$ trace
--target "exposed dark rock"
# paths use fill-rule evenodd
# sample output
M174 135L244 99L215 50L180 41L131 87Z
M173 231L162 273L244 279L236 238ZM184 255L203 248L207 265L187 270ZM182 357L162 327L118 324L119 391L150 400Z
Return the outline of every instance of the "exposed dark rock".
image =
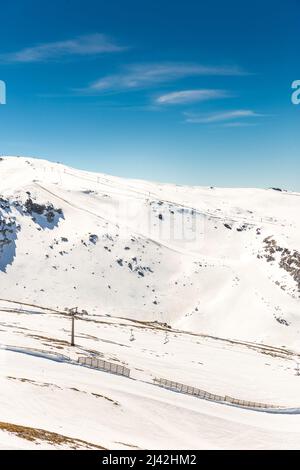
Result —
M278 258L279 267L283 269L293 278L297 285L298 291L300 294L300 253L295 250L291 251L290 249L284 248L278 245L276 241L270 237L264 239L264 257L268 262L277 260L274 255L277 254Z
M96 244L98 241L98 236L95 234L90 234L89 237L89 241L94 244Z

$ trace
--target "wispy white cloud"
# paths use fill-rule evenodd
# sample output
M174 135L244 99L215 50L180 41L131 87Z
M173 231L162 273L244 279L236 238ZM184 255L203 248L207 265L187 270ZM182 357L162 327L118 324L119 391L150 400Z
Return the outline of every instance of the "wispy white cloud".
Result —
M215 123L233 121L242 119L246 118L250 118L263 117L264 115L256 112L252 110L232 110L232 111L212 113L208 114L200 114L184 113L186 122L193 123Z
M160 96L155 99L155 103L161 105L186 104L216 99L225 98L231 96L228 92L224 90L212 89L200 89L196 90L187 90L171 92Z
M0 55L0 61L5 62L30 63L35 62L40 62L49 60L58 59L68 56L88 56L106 53L122 51L124 47L118 45L105 35L97 33L76 37L78 38L62 41L44 43L14 52Z
M246 73L238 67L224 67L205 66L196 64L176 63L160 63L158 64L146 64L130 65L121 73L103 77L91 84L86 91L95 92L114 90L134 89L148 87L184 78L196 76L228 76L245 75Z
M230 122L226 122L222 124L222 127L230 128L234 128L249 127L257 126L257 121L251 121L253 122L246 121L248 122L237 121L234 121Z

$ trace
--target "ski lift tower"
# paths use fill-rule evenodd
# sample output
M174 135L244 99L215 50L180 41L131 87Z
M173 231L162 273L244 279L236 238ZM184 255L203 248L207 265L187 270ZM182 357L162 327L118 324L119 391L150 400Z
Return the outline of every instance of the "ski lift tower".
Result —
M71 316L71 346L75 346L75 315L79 314L78 313L78 307L75 307L71 309L70 308L69 312Z

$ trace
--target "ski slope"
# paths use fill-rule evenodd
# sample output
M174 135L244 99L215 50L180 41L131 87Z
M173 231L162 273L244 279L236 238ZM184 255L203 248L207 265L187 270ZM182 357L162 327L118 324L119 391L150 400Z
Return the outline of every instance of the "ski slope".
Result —
M0 433L0 448L81 448L132 449L137 448L174 449L195 448L199 449L287 448L299 448L300 428L300 381L295 371L297 356L278 349L243 343L234 343L226 340L176 331L168 331L168 342L165 342L165 330L159 326L137 323L133 321L102 316L83 316L76 320L76 347L69 346L70 332L70 319L67 315L48 312L37 308L13 307L2 301L0 314L1 370L0 398L1 422L11 423L62 435L70 439L70 443L56 443L38 438L31 443L21 434ZM260 401L278 406L273 411L257 411L211 402L157 387L152 380L156 377L165 377L222 394L230 394L241 399ZM96 356L130 368L132 377L128 378L81 366L75 362L79 355ZM132 331L135 340L130 341Z
M299 448L300 428L300 379L296 371L299 358L300 224L297 217L300 207L300 194L274 190L189 187L125 179L78 170L44 160L16 157L3 157L0 162L0 381L0 448L293 448ZM278 409L272 412L250 410L206 401L157 387L152 380L161 377L204 389L212 393L275 405ZM82 353L125 365L131 369L131 379L80 366L76 361ZM76 306L84 313L76 321L76 347L70 347L70 318L67 310Z

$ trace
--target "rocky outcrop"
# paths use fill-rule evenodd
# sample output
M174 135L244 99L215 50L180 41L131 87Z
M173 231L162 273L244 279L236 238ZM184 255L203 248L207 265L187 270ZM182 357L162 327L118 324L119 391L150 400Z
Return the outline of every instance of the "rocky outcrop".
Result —
M16 253L16 241L22 225L17 222L23 217L30 216L34 222L42 228L53 229L58 223L60 219L64 217L63 213L61 209L56 209L51 203L43 204L39 204L30 197L30 193L27 193L27 198L24 203L19 200L11 200L0 196L0 271L6 272L7 266L13 263Z
M29 196L24 205L26 213L32 216L34 221L36 222L44 228L47 226L47 228L51 228L51 226L57 225L58 221L63 215L62 210L54 207L52 203L45 204L41 204L34 202L30 196L30 193L28 193Z
M300 293L300 253L297 251L282 247L277 244L276 240L271 237L264 238L264 253L263 257L269 262L273 262L278 260L279 266L287 272L293 278L297 285L298 292Z

